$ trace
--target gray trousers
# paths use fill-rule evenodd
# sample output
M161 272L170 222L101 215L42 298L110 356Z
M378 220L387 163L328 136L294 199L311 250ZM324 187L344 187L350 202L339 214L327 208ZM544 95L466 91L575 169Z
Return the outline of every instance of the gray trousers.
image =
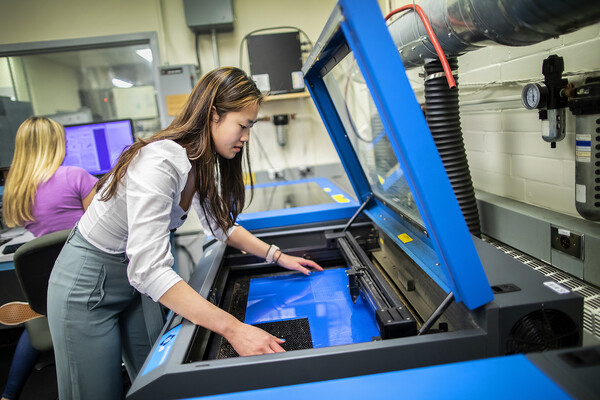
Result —
M48 318L55 354L59 392L59 399L64 400L124 399L122 373L122 361L124 362L131 379L135 378L149 352L158 332L149 333L144 316L141 295L129 284L126 273L128 260L125 254L108 254L96 248L84 239L75 226L55 264L50 278L48 292ZM155 311L161 308L150 300L156 306Z

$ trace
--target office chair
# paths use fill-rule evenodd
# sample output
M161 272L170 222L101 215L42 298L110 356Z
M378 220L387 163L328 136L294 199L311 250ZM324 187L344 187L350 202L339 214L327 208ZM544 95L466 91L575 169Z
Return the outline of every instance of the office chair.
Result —
M47 293L50 274L57 258L71 230L67 229L44 235L30 241L17 249L14 255L14 262L16 274L24 294L32 310L41 315L47 316ZM47 317L31 319L24 324L29 333L32 345L40 351L48 351L52 349L52 344Z

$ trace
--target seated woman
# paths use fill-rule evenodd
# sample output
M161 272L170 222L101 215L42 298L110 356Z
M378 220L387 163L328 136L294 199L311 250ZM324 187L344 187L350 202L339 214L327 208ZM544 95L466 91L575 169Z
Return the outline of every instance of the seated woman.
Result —
M3 198L3 211L5 224L10 227L23 226L36 237L61 230L73 228L87 208L96 192L95 187L97 179L79 167L61 166L66 153L65 131L62 125L46 117L31 117L22 123L17 132L13 161L7 177ZM2 395L2 400L16 400L40 353L31 345L27 331L24 330L17 345L10 370L6 387ZM7 304L4 308L11 306L13 312L35 318L35 314L26 303L17 302L13 304Z

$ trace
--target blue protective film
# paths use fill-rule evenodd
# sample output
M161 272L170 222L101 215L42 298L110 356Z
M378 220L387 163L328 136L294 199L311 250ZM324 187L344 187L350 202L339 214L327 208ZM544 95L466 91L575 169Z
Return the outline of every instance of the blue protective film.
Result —
M371 341L373 337L380 336L373 312L360 296L353 305L348 288L348 280L344 267L317 272L312 272L309 277L299 273L252 279L250 283L245 322L251 324L302 318L308 318L313 343L313 347L325 347Z

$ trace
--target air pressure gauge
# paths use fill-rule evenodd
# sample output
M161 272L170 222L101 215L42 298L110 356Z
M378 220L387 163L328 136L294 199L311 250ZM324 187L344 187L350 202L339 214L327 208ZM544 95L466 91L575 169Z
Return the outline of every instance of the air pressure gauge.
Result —
M522 100L523 104L527 109L544 108L546 105L548 92L548 88L542 83L532 83L525 86L522 92Z

